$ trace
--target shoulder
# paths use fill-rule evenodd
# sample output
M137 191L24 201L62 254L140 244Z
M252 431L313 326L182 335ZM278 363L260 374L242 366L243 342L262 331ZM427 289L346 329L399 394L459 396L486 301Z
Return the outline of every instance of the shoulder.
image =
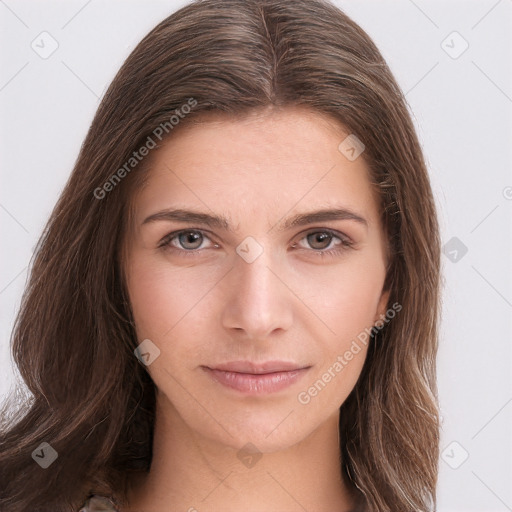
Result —
M78 512L118 512L118 510L115 506L112 500L107 497L102 496L98 495L93 495L88 498L82 507Z

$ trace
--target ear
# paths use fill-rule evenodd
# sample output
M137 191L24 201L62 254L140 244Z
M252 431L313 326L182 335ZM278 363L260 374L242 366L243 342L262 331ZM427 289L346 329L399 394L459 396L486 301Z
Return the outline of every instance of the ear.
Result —
M388 308L388 305L390 293L391 290L387 289L389 290L383 290L383 291L379 300L378 306L377 309L376 316L374 319L374 323L378 321L378 320L382 320L382 317L385 317L385 314Z

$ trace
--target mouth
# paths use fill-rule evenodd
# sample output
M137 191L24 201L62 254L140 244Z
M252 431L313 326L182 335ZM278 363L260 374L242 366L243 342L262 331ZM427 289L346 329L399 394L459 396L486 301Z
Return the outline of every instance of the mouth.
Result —
M255 395L273 393L286 389L299 381L307 372L311 366L302 366L295 363L280 361L271 361L264 363L258 364L247 361L237 361L218 365L214 367L202 366L201 368L215 381L226 387L237 391L244 394Z

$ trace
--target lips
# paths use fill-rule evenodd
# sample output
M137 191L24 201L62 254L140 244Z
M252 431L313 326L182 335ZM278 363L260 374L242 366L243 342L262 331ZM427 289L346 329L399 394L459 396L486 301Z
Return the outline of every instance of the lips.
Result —
M213 367L202 366L203 370L215 381L226 387L244 394L254 395L278 392L294 384L303 377L310 367L283 361L269 361L262 363L255 363L248 361L236 361L217 365Z
M224 371L258 375L259 374L265 374L270 373L292 371L301 369L306 367L309 365L301 365L296 363L283 361L268 361L261 363L256 363L249 361L235 361L221 364L210 367L211 369Z

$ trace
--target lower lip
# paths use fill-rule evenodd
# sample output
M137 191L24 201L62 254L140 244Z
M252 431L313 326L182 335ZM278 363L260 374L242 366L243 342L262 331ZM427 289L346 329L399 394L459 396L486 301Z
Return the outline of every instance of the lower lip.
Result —
M213 379L227 387L243 393L255 395L271 393L280 391L292 385L300 380L309 368L304 368L296 370L262 374L251 374L225 371L212 369L203 367L210 375Z

